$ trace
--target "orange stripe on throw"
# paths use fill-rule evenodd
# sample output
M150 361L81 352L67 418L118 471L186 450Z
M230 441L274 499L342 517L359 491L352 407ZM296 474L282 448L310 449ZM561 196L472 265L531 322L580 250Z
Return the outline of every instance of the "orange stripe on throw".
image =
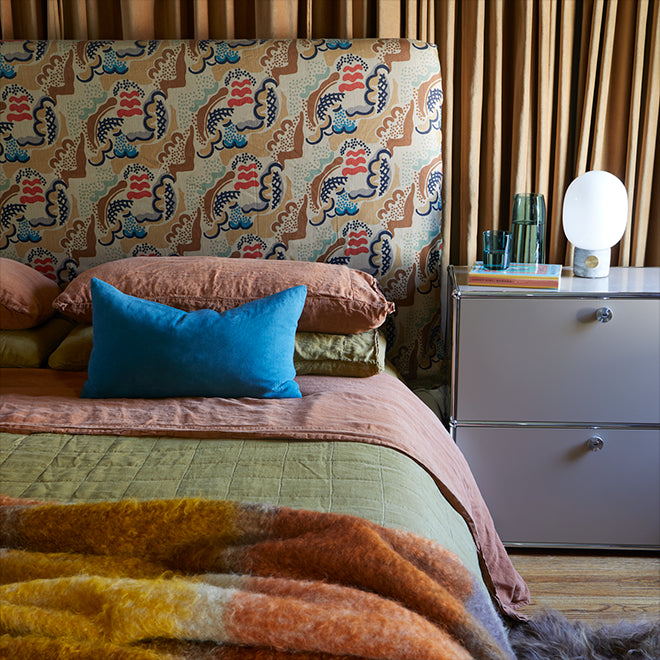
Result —
M0 546L42 552L69 552L86 554L135 556L148 561L161 561L172 567L181 557L187 561L186 550L192 544L202 549L209 545L217 549L236 542L243 533L239 526L239 514L242 510L235 502L191 500L159 500L138 502L130 501L64 505L0 506ZM167 534L164 533L163 521L167 521Z
M377 610L372 607L377 596L365 594L363 599L356 597L354 607L331 602L320 605L300 600L253 594L240 593L236 595L226 613L226 629L230 642L269 647L279 650L298 650L390 660L448 660L471 660L472 656L444 632L423 618L384 598Z
M463 605L472 592L473 583L470 574L458 560L452 564L453 579L446 585L435 581L417 562L409 560L392 547L391 539L385 540L378 526L358 518L338 515L332 516L281 509L277 517L272 534L274 539L257 544L236 555L234 562L229 554L228 568L239 573L249 566L251 574L264 576L275 575L302 580L326 580L330 575L334 583L366 590L393 600L435 623L455 639L460 639L464 645L476 658L500 658L504 657L482 625ZM401 550L406 543L400 542Z

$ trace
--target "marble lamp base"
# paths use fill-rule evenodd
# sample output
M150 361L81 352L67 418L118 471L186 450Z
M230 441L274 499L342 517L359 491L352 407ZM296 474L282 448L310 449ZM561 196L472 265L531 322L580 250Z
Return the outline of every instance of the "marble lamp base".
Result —
M573 263L574 275L579 277L594 278L607 277L609 273L611 252L611 248L600 250L589 250L575 247Z

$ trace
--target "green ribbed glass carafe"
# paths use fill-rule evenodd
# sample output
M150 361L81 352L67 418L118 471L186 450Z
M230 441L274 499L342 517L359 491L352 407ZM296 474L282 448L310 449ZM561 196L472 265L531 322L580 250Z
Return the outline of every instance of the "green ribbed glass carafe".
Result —
M511 221L511 230L513 242L512 257L512 263L545 263L546 208L543 194L537 193L518 193L513 195L513 201Z

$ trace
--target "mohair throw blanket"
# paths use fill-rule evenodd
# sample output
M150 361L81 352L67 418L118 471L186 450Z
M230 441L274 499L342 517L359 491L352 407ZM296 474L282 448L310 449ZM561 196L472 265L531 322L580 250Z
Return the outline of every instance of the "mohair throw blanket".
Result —
M149 659L153 658L294 659L367 658L397 660L500 660L513 657L502 624L488 597L456 557L437 544L406 532L384 528L356 517L240 503L194 499L61 505L19 502L0 498L0 658Z

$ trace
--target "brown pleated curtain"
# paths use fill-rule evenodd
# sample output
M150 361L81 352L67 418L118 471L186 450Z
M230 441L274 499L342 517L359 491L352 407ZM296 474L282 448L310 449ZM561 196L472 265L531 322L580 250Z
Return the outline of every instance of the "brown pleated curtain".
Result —
M548 210L548 260L554 263L571 264L571 249L560 226L564 191L574 178L587 170L604 169L618 176L626 185L630 201L628 227L613 256L613 264L639 266L660 265L660 174L658 164L660 97L660 0L0 0L1 37L7 39L281 38L318 38L407 37L437 43L443 72L445 99L443 119L444 159L444 263L467 264L478 258L478 239L483 228L508 228L512 195L516 192L543 192Z

